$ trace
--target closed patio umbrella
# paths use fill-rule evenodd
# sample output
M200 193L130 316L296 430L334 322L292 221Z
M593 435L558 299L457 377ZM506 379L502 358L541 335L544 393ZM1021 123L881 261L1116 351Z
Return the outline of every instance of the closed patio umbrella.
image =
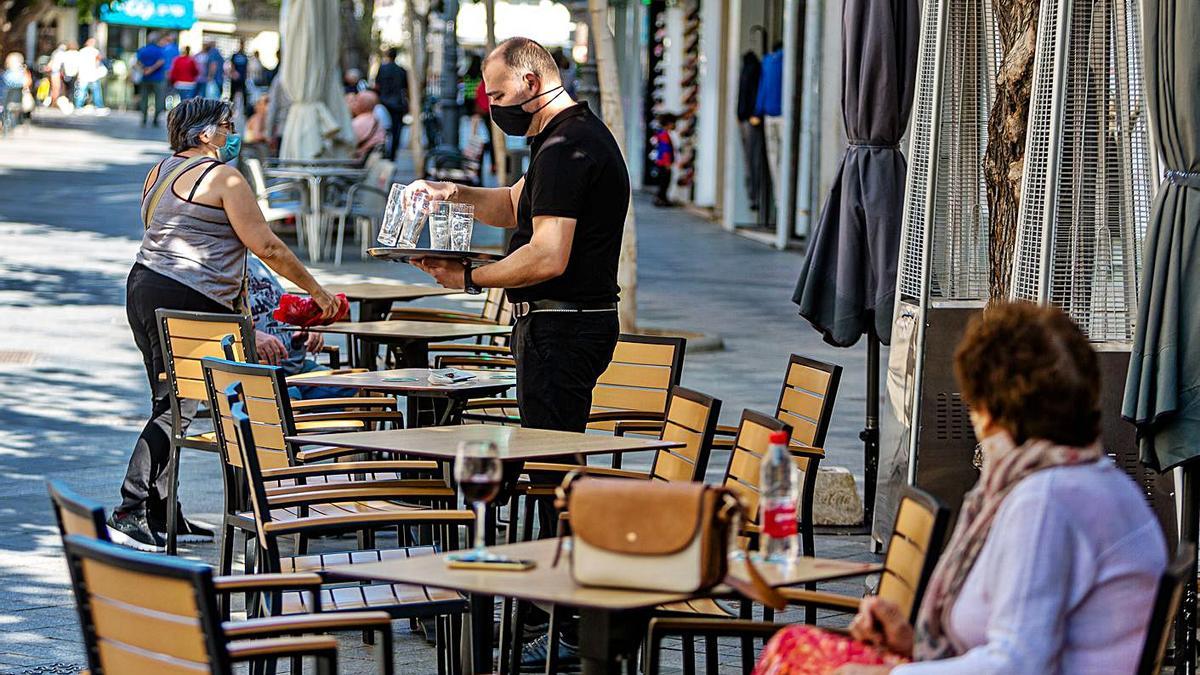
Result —
M865 333L868 337L868 374L865 483L866 526L870 524L878 454L879 344L890 342L907 164L898 146L908 123L913 99L920 23L920 0L845 0L842 19L843 117L849 143L820 216L811 234L793 298L800 312L833 346L850 347Z
M1138 426L1143 461L1162 470L1183 464L1180 544L1197 541L1197 489L1200 485L1200 462L1194 461L1200 453L1200 52L1196 48L1196 35L1200 34L1200 4L1194 0L1145 0L1143 14L1145 79L1152 134L1167 173L1153 204L1146 237L1136 330L1125 391L1123 416ZM1190 574L1184 609L1179 613L1185 623L1177 626L1177 673L1195 673L1195 574Z
M339 5L337 0L305 0L288 3L284 19L285 39L280 75L283 79L283 85L292 102L284 127L280 155L282 159L306 159L343 154L355 145L348 107L344 100L339 69Z

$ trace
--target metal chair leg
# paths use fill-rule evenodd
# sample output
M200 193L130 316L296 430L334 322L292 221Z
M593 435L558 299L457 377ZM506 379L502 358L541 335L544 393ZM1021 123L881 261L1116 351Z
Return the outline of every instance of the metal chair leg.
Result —
M177 516L179 509L178 489L179 478L180 446L172 439L170 444L169 473L166 522L167 532L166 553L170 555L177 555L177 531L178 527Z
M688 634L681 636L682 646L682 655L683 671L684 675L695 675L696 671L695 656L695 643L694 636Z
M546 675L555 675L558 671L558 651L560 643L561 623L561 612L565 611L556 605L552 605L549 614L548 632L547 655L545 666L545 671Z

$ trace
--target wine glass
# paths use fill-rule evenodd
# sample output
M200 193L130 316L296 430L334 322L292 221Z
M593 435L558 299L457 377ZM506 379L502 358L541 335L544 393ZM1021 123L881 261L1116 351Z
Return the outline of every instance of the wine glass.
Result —
M474 549L468 553L456 556L455 559L462 561L480 561L496 559L494 555L487 552L485 543L486 513L487 505L496 497L500 490L503 476L503 468L497 444L490 441L463 441L458 446L454 470L454 476L465 498L471 502L476 514L476 524L474 536Z

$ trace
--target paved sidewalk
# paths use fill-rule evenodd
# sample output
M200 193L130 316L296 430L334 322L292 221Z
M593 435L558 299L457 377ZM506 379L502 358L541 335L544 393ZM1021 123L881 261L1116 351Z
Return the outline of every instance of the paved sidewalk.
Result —
M44 487L47 479L58 479L112 507L130 449L148 410L148 390L141 361L124 320L124 281L141 235L137 204L145 171L168 151L160 130L141 130L132 115L116 113L106 118L47 114L35 125L0 140L0 303L6 330L0 332L0 673L75 672L83 663L73 604ZM744 407L772 411L788 354L795 352L844 365L846 369L827 447L829 464L845 466L861 476L861 429L864 398L863 349L831 349L796 314L789 298L801 258L724 233L714 225L681 210L656 210L641 196L636 201L639 230L639 315L642 326L698 331L722 337L725 351L688 354L682 383L723 399L726 421L733 423ZM191 514L213 523L220 508L220 482L214 457L190 453L183 457L183 500ZM318 278L429 280L408 266L356 261L336 270L326 263L314 269ZM427 673L435 669L432 650L402 623L398 624L398 665L402 672ZM820 555L867 558L865 537L823 537L817 542ZM349 636L345 672L371 672L369 652ZM187 556L212 561L217 552L212 545L188 548ZM461 307L478 300L451 296L421 303ZM736 663L734 646L722 644L723 665ZM853 592L855 583L830 585Z

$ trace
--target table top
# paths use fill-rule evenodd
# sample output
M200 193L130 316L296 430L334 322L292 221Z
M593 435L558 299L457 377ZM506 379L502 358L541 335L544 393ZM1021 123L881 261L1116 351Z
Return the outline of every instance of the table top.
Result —
M351 566L331 566L323 572L346 578L414 584L488 595L497 595L567 606L619 610L647 608L694 598L696 594L675 592L614 589L579 586L571 577L568 551L564 551L558 566L552 566L557 539L546 539L494 547L489 550L518 559L535 561L536 567L526 571L500 571L448 568L442 555L426 555ZM880 565L828 559L802 557L790 564L758 563L757 567L768 584L779 587L865 575L880 570ZM745 579L744 562L731 562L730 574ZM730 590L719 586L712 594L725 595Z
M635 437L617 437L610 434L592 434L491 425L461 425L451 426L325 434L293 437L289 439L309 445L339 446L370 451L398 452L439 459L454 459L459 443L465 441L490 441L498 444L501 460L512 461L564 458L580 455L643 451L681 447L682 443Z
M398 301L416 299L424 297L440 296L461 293L461 291L434 286L399 283L362 282L341 284L331 283L322 285L326 290L335 295L340 293L345 295L349 301L376 301L391 300ZM296 294L307 295L302 289L288 288L286 292Z
M263 169L268 177L282 177L321 178L333 176L344 176L350 178L360 178L366 175L365 169L346 166L290 166L286 167L270 167Z
M320 332L352 334L364 338L384 341L388 339L401 340L449 340L480 336L509 334L513 327L506 325L454 323L399 320L392 321L342 322L309 329Z
M319 375L288 378L288 384L295 386L318 386L343 387L405 395L486 397L502 393L516 385L515 377L478 371L475 378L467 381L450 384L430 384L429 379L430 369L410 368L335 375Z

